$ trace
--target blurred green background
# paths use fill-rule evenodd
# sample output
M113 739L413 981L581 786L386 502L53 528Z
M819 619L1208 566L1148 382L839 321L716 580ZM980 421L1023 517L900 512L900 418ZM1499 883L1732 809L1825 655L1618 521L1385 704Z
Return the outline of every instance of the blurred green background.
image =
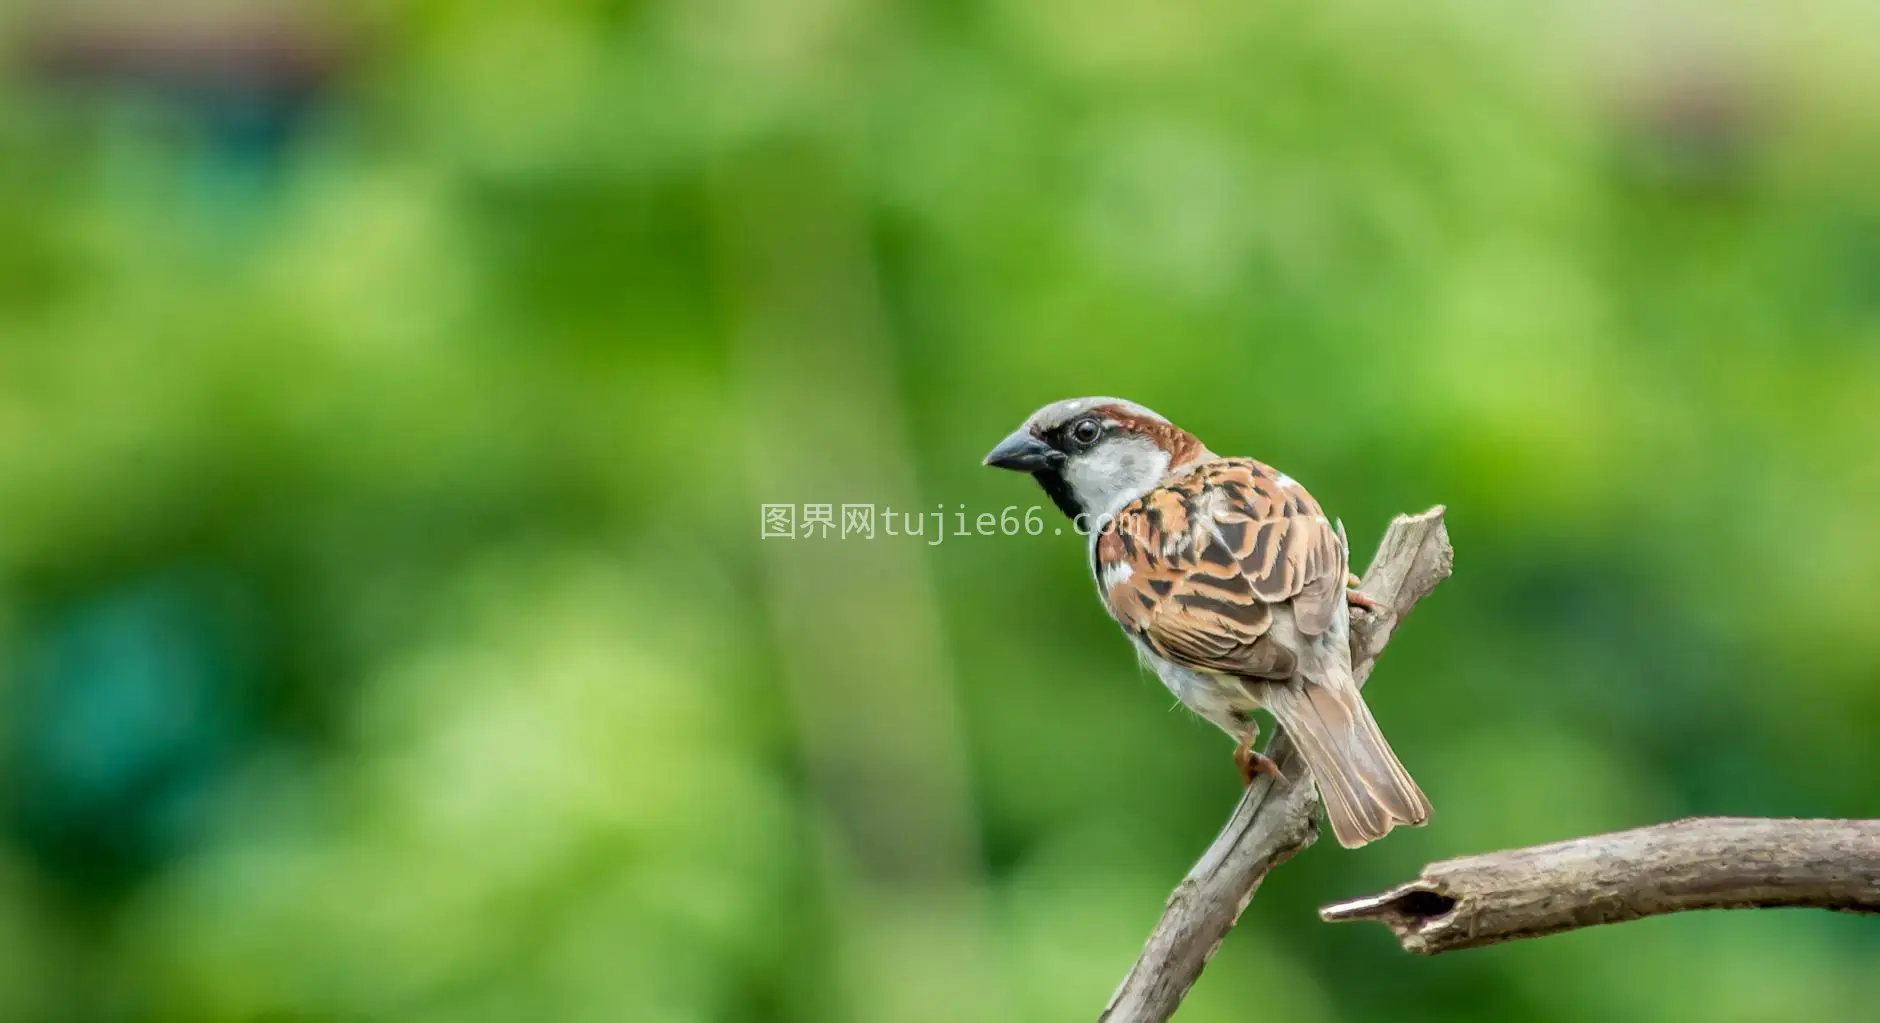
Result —
M1426 860L1705 813L1876 816L1880 567L1880 8L1855 0L1677 3L1048 0L537 0L515 4L10 1L0 19L0 1021L201 1021L1036 1021L1092 1019L1239 792L1225 736L1176 708L1096 606L1079 543L1068 535L760 540L760 504L862 503L918 512L1050 507L1029 481L979 467L984 450L1046 400L1104 392L1144 401L1227 453L1259 455L1301 479L1349 526L1362 565L1391 513L1449 504L1458 568L1383 659L1370 700L1438 809L1432 825L1351 854L1326 841L1275 875L1195 989L1179 1020L1870 1020L1880 999L1880 924L1806 912L1687 915L1425 961L1404 956L1381 928L1321 926L1313 907L1405 878Z

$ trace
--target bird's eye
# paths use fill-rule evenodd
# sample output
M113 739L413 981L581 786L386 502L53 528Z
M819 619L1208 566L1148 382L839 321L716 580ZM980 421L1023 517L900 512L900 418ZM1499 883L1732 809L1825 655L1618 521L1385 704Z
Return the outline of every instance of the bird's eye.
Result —
M1077 422L1070 429L1070 438L1080 445L1087 446L1096 442L1101 434L1101 428L1095 420L1085 419Z

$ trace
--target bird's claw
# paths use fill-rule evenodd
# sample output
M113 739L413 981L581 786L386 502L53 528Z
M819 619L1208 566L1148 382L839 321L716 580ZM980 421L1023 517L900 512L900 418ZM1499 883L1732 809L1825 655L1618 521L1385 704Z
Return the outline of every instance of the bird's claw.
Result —
M1346 598L1349 606L1375 612L1382 610L1383 605L1378 601L1360 591L1357 587L1361 585L1361 579L1354 574L1348 573Z
M1259 775L1267 775L1282 783L1286 779L1276 761L1259 752L1252 749L1250 744L1243 743L1234 753L1234 761L1239 771L1245 786L1250 786Z

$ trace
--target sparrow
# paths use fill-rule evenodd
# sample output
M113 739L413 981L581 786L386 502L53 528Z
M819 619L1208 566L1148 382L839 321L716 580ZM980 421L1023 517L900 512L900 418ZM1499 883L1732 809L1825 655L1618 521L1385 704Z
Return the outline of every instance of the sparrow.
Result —
M1087 397L1060 401L1040 408L984 458L986 465L1030 474L1088 541L1091 568L1102 602L1146 663L1183 705L1237 739L1234 760L1247 784L1259 773L1280 774L1274 762L1253 748L1260 730L1253 711L1266 708L1293 740L1314 779L1339 844L1353 849L1386 835L1395 825L1422 825L1432 812L1429 802L1384 738L1353 677L1349 648L1349 605L1376 606L1350 587L1346 536L1296 480L1252 458L1220 458L1195 437L1144 406L1113 397Z

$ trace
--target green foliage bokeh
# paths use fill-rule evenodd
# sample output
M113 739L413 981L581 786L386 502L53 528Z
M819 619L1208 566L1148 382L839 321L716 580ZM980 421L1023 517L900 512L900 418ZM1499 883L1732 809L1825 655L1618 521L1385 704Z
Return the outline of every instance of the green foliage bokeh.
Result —
M981 454L1039 404L1080 393L1121 394L1160 410L1223 452L1261 456L1302 480L1350 529L1360 564L1392 513L1448 504L1458 572L1393 642L1370 693L1380 720L1438 808L1432 825L1351 854L1325 842L1274 876L1195 989L1180 1020L1857 1020L1873 1013L1880 929L1831 914L1750 913L1662 919L1428 961L1405 957L1380 929L1319 925L1315 905L1404 879L1426 860L1705 813L1876 817L1880 564L1880 16L1857 2L1700 5L972 0L893 5L844 0L545 1L301 7L340 43L338 70L267 132L262 100L52 74L34 57L41 4L0 10L11 80L0 101L0 1020L1030 1021L1092 1018L1238 793L1226 738L1173 706L1094 602L1082 550L1029 481L979 467ZM760 540L761 504L862 504L945 518L949 535ZM1043 536L952 536L957 520L1043 505Z

